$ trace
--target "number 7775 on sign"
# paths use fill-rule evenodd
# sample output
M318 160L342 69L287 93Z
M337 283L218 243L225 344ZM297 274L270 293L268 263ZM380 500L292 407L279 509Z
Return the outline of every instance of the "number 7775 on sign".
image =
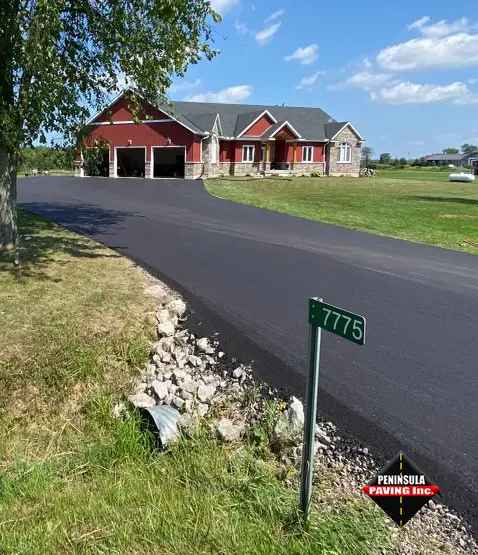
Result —
M309 323L319 327L353 342L360 345L365 345L366 321L365 317L350 312L338 307L325 303L318 299L312 298L309 301Z

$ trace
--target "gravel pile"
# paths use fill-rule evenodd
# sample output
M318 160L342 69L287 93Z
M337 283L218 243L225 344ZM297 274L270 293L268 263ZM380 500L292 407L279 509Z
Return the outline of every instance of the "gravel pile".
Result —
M173 407L178 413L178 428L189 428L206 417L214 434L221 440L227 442L239 441L249 428L262 420L267 406L276 405L275 419L269 445L285 469L299 470L301 461L304 409L301 401L294 397L285 400L276 390L255 381L251 366L237 364L222 351L218 341L205 337L197 337L186 328L187 306L177 293L156 280L146 291L157 299L156 322L157 340L152 344L149 362L133 385L133 393L127 398L135 407L149 409L160 406ZM478 554L478 546L462 519L442 504L431 501L402 529L398 529L393 522L384 515L397 547L389 553L397 555L445 553ZM340 433L333 421L319 420L316 426L316 470L318 483L325 475L333 477L328 481L330 497L336 496L334 490L344 495L362 495L361 488L381 469L368 448ZM114 409L115 416L120 417L126 407L120 403ZM285 480L297 488L298 471L294 478Z

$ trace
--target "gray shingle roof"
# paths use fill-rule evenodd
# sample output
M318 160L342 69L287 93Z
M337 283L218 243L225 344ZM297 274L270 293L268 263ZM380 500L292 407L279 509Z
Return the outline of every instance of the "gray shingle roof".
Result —
M432 161L460 161L464 158L464 154L448 154L440 153L438 154L432 154L424 157L425 160Z
M237 136L252 123L256 119L260 116L263 110L257 110L251 112L243 113L239 113L236 119L236 123L233 135Z
M326 132L326 135L328 139L332 139L347 123L348 122L337 122L336 121L326 124L325 128Z
M268 110L276 120L281 121L287 120L305 140L325 141L331 137L330 133L337 125L339 130L345 123L338 123L329 115L319 108L258 105L207 103L178 101L172 101L173 115L181 122L182 118L203 132L210 132L212 125L208 127L211 119L205 118L205 114L219 114L224 137L234 137L246 127L264 111ZM171 114L171 108L166 109Z

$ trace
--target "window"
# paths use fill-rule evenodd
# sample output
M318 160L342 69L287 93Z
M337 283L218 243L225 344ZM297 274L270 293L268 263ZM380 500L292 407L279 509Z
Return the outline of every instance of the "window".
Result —
M246 145L244 146L243 147L243 154L242 161L245 162L254 162L254 155L255 147L252 145Z
M264 145L261 146L260 157L260 161L263 162L266 160L266 146Z
M342 163L350 163L352 158L352 149L350 145L345 142L340 144L339 153L339 157L338 161Z
M302 162L312 162L313 160L313 150L314 150L313 146L303 146L302 151Z

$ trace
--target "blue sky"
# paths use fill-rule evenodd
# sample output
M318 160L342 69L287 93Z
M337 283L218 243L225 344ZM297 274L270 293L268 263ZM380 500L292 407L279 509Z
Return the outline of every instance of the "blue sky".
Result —
M321 107L338 120L349 120L356 126L376 153L390 152L395 156L415 157L465 143L478 143L478 14L475 18L476 1L402 1L322 2L304 0L300 3L244 0L211 0L224 20L215 27L215 46L221 53L211 62L202 62L190 68L184 79L176 81L169 94L175 99L311 106Z

